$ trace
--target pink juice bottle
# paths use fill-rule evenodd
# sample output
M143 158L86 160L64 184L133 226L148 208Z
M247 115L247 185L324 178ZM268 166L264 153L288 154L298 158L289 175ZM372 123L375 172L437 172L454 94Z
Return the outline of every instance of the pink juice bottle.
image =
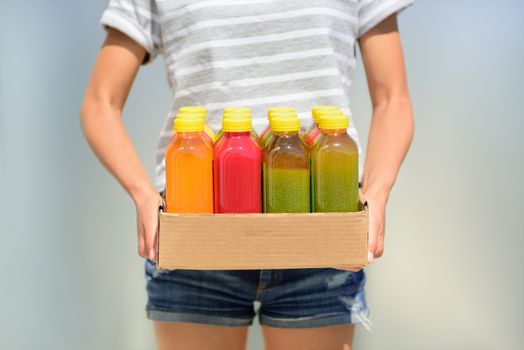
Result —
M260 146L252 138L251 134L252 124L251 119L243 118L223 118L222 129L224 134L220 142L215 145L214 152L214 189L215 213L262 213L262 184L261 180L262 172L262 152Z
M234 118L245 118L252 119L251 109L246 107L230 107L225 109L224 110L223 115L223 119ZM224 134L224 130L220 130L216 137L215 143L218 143L222 138ZM252 128L251 135L254 141L258 142L258 136Z

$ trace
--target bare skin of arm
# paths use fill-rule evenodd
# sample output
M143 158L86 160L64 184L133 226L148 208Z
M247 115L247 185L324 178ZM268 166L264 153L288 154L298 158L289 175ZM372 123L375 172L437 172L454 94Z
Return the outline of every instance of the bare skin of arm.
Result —
M392 15L360 38L359 43L365 67L373 111L362 183L361 195L369 204L369 262L383 255L384 244L386 204L400 168L411 143L414 132L414 124L412 106L408 90L404 61L400 37L398 30L396 15Z
M109 29L104 43L99 53L88 85L85 94L81 111L81 122L86 139L101 162L120 183L134 201L137 212L138 238L138 251L140 256L156 260L156 246L157 212L162 199L152 184L143 166L125 129L121 116L122 110L141 63L146 55L145 49L123 34L113 29Z
M162 200L153 186L135 151L121 119L121 113L130 89L146 53L144 49L122 33L110 29L97 58L85 95L81 111L81 120L85 136L96 155L129 194L136 205L137 215L139 255L145 258L156 259L156 231L158 207ZM362 198L368 201L370 210L369 249L371 262L382 255L384 249L385 211L388 198L403 160L410 145L414 129L412 108L408 90L401 44L395 14L365 34L359 41L367 76L370 94L373 106L373 115L362 182Z

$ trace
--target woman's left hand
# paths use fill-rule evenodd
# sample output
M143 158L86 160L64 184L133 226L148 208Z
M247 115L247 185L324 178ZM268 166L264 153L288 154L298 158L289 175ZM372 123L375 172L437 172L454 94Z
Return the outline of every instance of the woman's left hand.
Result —
M380 193L365 193L361 192L361 200L368 203L369 226L368 241L368 262L371 263L377 258L382 257L384 250L385 221L387 196Z
M360 196L362 203L367 202L368 206L368 216L369 220L368 235L368 263L370 264L377 258L382 257L384 250L385 218L386 210L387 196L379 192L374 192L366 193L360 192ZM342 268L341 269L356 272L360 271L362 268L354 267Z

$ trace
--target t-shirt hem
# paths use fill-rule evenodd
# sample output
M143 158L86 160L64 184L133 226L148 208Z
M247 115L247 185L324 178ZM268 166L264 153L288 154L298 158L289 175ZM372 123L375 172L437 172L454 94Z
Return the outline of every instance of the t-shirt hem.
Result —
M391 15L395 13L399 13L414 3L414 0L400 0L392 3L385 3L383 8L379 6L379 8L374 10L373 13L363 24L359 23L359 27L357 39L361 37L378 24Z
M150 39L143 28L133 21L130 17L114 8L109 8L104 11L100 23L104 29L110 27L118 30L129 37L141 46L148 52L142 64L146 64L154 60L157 54Z

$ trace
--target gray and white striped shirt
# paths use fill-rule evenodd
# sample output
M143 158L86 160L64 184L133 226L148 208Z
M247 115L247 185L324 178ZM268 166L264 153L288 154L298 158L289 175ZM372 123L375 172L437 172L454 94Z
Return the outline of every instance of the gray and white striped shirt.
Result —
M120 30L145 48L148 53L144 63L151 61L159 54L163 55L173 98L171 109L166 118L157 148L156 187L162 191L165 183L164 151L171 135L174 115L179 107L186 105L204 105L208 110L208 123L215 130L220 129L222 109L226 107L241 106L252 108L254 128L259 132L267 123L266 109L273 106L295 107L304 127L310 122L310 112L313 105L337 105L351 118L349 95L355 64L355 42L363 34L387 17L411 4L412 0L198 0L111 0L101 19L101 24ZM349 133L358 142L358 134L351 119ZM360 177L363 162L360 158Z

